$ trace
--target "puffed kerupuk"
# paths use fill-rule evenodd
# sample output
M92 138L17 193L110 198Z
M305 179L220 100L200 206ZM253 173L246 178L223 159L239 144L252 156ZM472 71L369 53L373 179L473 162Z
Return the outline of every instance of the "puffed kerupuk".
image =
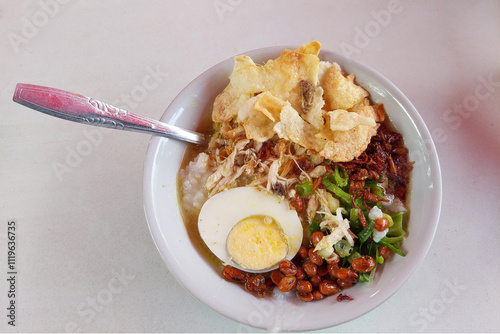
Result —
M344 75L338 64L319 60L318 56L321 46L319 42L313 41L294 50L284 50L278 58L269 60L263 65L255 64L249 56L237 56L229 84L215 99L212 114L213 121L218 123L233 122L243 126L247 138L259 142L264 142L276 136L293 142L307 149L314 151L322 157L337 162L346 162L356 158L365 151L371 139L375 134L381 120L370 103L368 92L356 84L354 74Z

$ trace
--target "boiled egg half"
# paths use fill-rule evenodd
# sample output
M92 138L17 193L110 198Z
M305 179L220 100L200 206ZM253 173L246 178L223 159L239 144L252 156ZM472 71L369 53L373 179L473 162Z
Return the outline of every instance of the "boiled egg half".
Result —
M226 265L231 265L250 272L263 272L275 269L282 260L286 259L291 260L296 254L301 246L303 235L303 230L301 222L296 211L290 208L289 202L283 198L254 187L239 187L227 190L217 194L206 201L199 214L198 225L200 235L210 250Z

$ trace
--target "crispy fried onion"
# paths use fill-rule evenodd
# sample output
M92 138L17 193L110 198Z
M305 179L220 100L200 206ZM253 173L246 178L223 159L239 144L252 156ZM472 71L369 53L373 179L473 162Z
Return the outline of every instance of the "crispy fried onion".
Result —
M407 190L410 180L410 175L413 168L413 162L408 159L408 149L404 146L404 142L401 134L390 130L385 124L382 124L366 149L359 157L349 162L334 164L341 166L348 172L351 183L349 193L355 197L361 197L366 201L381 201L381 199L363 189L365 180L370 179L377 180L387 193L392 194L404 203L406 199Z

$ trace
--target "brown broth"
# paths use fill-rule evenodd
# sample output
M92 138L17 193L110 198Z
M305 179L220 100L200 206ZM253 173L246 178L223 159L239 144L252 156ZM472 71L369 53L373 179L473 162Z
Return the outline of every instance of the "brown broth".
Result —
M198 228L198 215L188 211L181 205L181 200L184 195L182 192L180 177L177 175L177 182L178 204L187 231L190 239L196 250L211 264L214 269L218 272L223 268L221 261L212 253L201 238ZM207 149L207 144L201 145L188 144L179 170L184 169L189 163L195 159L197 155L203 152ZM196 130L198 132L206 134L208 138L213 132L213 123L211 117L211 112L206 112L202 118Z

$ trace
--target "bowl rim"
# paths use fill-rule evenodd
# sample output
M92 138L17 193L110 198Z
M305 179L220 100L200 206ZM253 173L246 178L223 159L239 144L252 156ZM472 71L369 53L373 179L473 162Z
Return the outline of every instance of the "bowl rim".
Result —
M434 204L428 216L432 223L430 226L431 230L425 234L425 238L421 241L422 247L413 252L417 259L411 270L403 273L390 291L379 291L379 302L374 306L366 309L350 317L345 317L340 321L330 323L323 323L318 326L308 326L300 328L286 328L285 331L293 331L316 330L336 326L362 316L382 304L401 288L416 271L421 264L432 244L437 228L441 211L442 195L442 181L439 160L435 146L429 131L422 118L416 109L406 96L391 82L384 76L370 67L332 51L322 49L320 53L320 59L324 59L326 54L328 59L333 59L340 64L343 70L350 66L354 66L382 83L382 86L392 93L400 104L426 144L425 148L429 154L429 167L432 172L432 200ZM156 247L169 270L180 284L194 296L203 303L219 313L233 320L252 327L264 329L270 329L264 326L256 326L239 318L234 310L228 312L226 306L212 302L194 291L194 287L177 275L176 269L180 264L171 257L167 256L170 252L167 240L162 235L157 217L157 209L154 205L153 169L157 158L158 147L164 138L152 137L148 146L144 163L143 188L144 209L149 229ZM233 56L216 64L202 73L189 83L172 101L166 109L161 118L162 121L169 121L168 112L171 106L183 98L186 93L192 89L196 82L208 75L212 75L223 68L235 58ZM298 46L285 45L283 46L273 46L256 49L244 52L237 55L248 55L253 58L253 54L273 54L278 55L284 49L294 49ZM357 73L350 71L346 71L356 75Z

